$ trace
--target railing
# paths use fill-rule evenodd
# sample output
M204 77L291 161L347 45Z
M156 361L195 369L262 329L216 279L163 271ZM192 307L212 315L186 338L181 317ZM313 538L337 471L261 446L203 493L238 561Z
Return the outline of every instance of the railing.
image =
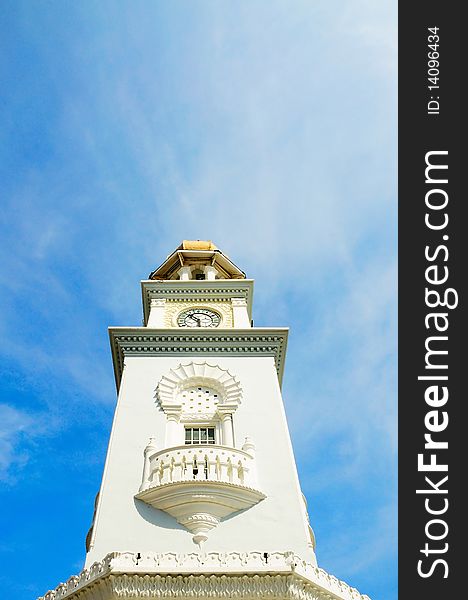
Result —
M155 452L147 452L145 458L145 466L142 484L140 491L157 486L174 483L194 481L201 482L220 482L255 488L257 484L253 451L253 445L248 446L249 452L224 446L212 445L183 445Z

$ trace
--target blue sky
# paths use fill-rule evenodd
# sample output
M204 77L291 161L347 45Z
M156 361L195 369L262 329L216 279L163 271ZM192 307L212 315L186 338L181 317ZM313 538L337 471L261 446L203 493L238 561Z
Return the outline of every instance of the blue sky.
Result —
M396 3L392 1L294 1L85 2L3 2L0 11L1 130L0 159L2 190L0 277L1 388L0 395L0 586L3 598L31 599L81 570L85 552L84 541L100 481L116 394L107 335L107 326L141 324L140 282L184 239L211 239L256 281L254 316L256 326L291 326L283 392L302 485L308 499L311 522L316 534L319 564L376 600L396 599Z

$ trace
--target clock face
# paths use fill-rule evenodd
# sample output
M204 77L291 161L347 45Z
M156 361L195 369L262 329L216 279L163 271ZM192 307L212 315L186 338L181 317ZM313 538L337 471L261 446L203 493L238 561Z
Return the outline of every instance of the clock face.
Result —
M197 308L184 311L178 316L177 322L179 327L189 327L193 328L200 327L216 327L220 324L221 318L219 314L209 309Z

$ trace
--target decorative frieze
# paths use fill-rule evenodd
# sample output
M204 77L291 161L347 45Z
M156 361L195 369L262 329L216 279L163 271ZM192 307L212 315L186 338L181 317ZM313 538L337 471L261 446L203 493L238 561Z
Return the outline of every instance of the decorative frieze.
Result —
M281 384L288 333L287 328L260 328L240 330L213 330L196 333L185 331L148 330L143 328L110 328L109 330L117 387L119 387L124 364L124 357L129 356L190 356L203 354L213 356L270 356L274 357L279 380Z
M115 552L107 555L104 559L48 592L37 600L96 600L110 600L114 598L158 598L165 597L177 600L185 598L203 599L233 598L241 600L268 598L279 600L369 600L368 596L362 595L356 590L291 552L207 553L146 553L140 554Z

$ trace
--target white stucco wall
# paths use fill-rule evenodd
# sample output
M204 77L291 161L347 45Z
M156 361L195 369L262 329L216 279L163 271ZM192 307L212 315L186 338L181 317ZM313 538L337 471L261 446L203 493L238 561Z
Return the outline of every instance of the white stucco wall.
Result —
M315 562L310 542L300 489L273 358L260 356L225 358L200 356L186 357L138 357L127 357L119 394L90 550L86 560L86 568L112 551L188 553L198 550L189 532L170 516L134 498L140 487L143 467L143 451L150 437L155 437L158 449L164 449L166 415L159 407L156 397L156 387L161 377L180 364L192 360L209 362L229 371L238 378L243 389L243 399L234 416L235 447L240 448L247 435L255 442L259 488L267 497L257 505L243 512L232 515L211 531L203 550L207 552L261 552L292 551L311 562Z

